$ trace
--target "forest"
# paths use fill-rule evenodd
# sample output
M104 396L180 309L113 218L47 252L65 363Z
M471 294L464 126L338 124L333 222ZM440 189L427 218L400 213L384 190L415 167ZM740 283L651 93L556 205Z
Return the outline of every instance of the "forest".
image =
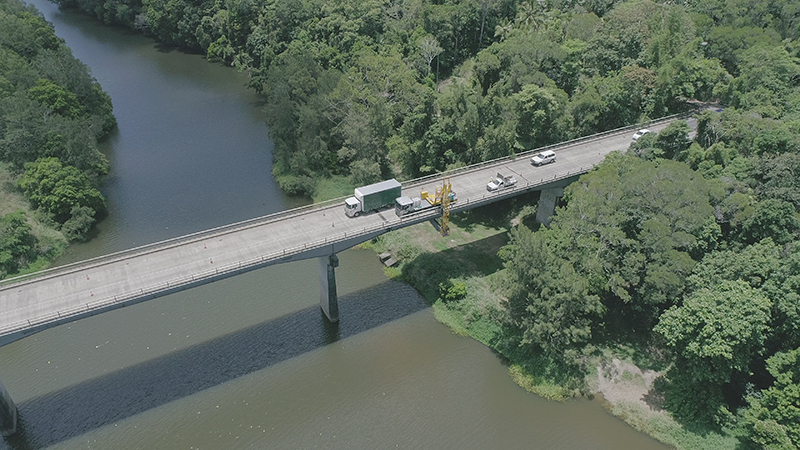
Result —
M693 2L586 0L58 0L63 5L77 7L109 24L122 24L180 48L198 53L247 73L249 86L264 95L267 124L274 146L274 174L284 191L316 196L323 180L335 180L351 187L391 177L409 179L715 103L699 114L696 135L683 123L639 139L626 154L616 154L568 188L550 229L517 225L500 255L506 264L502 307L480 313L497 325L492 344L504 354L549 363L580 381L592 356L622 342L670 363L659 385L664 408L689 429L733 433L743 448L790 449L800 447L800 196L798 192L800 160L800 3L774 0L698 0ZM36 188L52 173L84 173L90 182L106 168L94 153L54 155L80 137L67 133L43 132L29 151L8 152L20 111L43 112L66 129L67 120L98 120L107 110L96 85L66 94L67 80L48 73L36 54L58 55L51 33L42 25L25 32L41 38L3 44L2 110L4 115L1 154L15 170L26 170L19 186L61 221L83 213L52 201ZM1 20L40 23L38 17L18 8ZM13 78L12 66L46 75ZM88 194L81 205L96 208L100 199ZM21 46L41 42L34 50Z
M115 125L110 98L90 75L87 67L78 61L36 9L17 0L0 0L0 92L0 170L8 174L0 223L0 279L30 267L40 267L55 256L65 245L64 240L82 240L96 220L105 213L105 200L99 190L101 177L109 171L107 158L97 150L97 141L106 135ZM21 192L31 205L32 217L23 210L5 211L13 202L7 200L8 192ZM57 230L55 234L40 231L47 228Z
M434 2L417 0L377 1L268 0L182 1L61 0L64 5L75 5L108 23L121 23L151 34L166 43L207 54L208 58L238 67L249 75L249 85L265 95L268 128L275 145L275 176L287 193L314 195L320 179L333 178L360 185L394 176L406 179L501 156L683 110L688 99L704 101L718 98L745 106L754 100L748 90L763 56L792 59L779 42L794 29L792 11L749 18L747 25L737 23L742 17L724 17L716 24L711 15L728 14L726 5L709 3L703 10L649 2L521 2L513 0ZM739 51L755 42L771 49L768 55ZM770 97L775 115L787 99ZM765 20L774 21L777 30L759 28ZM729 36L724 29L745 31Z

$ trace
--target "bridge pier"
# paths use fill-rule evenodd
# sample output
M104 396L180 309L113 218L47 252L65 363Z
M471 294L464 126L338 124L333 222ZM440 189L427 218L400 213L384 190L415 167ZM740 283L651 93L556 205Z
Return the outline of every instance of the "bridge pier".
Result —
M17 409L12 399L0 381L0 435L5 436L11 436L16 432L17 426Z
M536 221L541 224L549 227L551 221L555 211L555 206L558 199L564 196L564 187L559 187L557 188L545 189L540 192L540 197L537 208L536 217Z
M335 323L339 321L338 301L335 276L335 267L338 267L339 263L338 257L335 255L326 256L318 258L319 264L320 304L323 311L330 322Z

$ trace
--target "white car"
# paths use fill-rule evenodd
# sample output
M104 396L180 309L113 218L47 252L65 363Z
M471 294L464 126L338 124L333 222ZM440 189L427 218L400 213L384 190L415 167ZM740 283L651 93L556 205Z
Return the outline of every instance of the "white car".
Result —
M639 139L646 134L650 133L651 131L647 129L641 129L634 133L634 134L632 138L635 141Z
M546 150L536 155L531 158L531 163L535 166L540 166L546 164L551 163L556 161L556 154L550 150Z
M504 176L498 173L496 177L493 177L487 185L487 190L491 192L492 191L496 191L502 188L503 189L513 187L517 182L516 178L512 176Z

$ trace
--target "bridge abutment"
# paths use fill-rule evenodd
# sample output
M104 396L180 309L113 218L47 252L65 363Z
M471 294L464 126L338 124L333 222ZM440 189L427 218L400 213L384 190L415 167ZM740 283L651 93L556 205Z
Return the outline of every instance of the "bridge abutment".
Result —
M323 311L330 322L335 323L339 321L338 300L335 276L335 267L338 267L339 263L338 257L335 255L326 256L318 258L319 263L320 305Z
M564 188L559 187L557 188L545 189L541 191L536 214L536 221L541 224L549 227L550 224L555 211L555 206L559 198L564 197Z
M16 432L17 424L17 409L12 399L0 381L0 435L5 436L11 436Z

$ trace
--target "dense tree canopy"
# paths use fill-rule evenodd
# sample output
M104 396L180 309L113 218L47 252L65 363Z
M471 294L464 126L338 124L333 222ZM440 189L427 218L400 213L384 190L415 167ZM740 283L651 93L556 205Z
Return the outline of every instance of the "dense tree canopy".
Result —
M356 185L390 177L409 178L502 156L581 135L612 129L685 109L686 101L722 99L732 106L759 112L761 119L779 119L796 110L796 46L782 46L783 39L795 39L796 10L769 5L769 19L735 2L725 7L711 0L687 6L649 1L559 2L450 0L445 2L413 1L298 0L162 1L124 2L116 0L60 0L77 6L109 23L120 23L151 33L164 42L198 51L248 72L251 86L266 95L268 124L275 147L275 174L285 191L313 194L318 178L345 174ZM729 14L739 8L744 16Z
M104 211L105 201L97 189L101 176L109 172L108 161L97 147L97 140L105 136L115 124L110 98L90 75L87 67L73 57L70 51L54 33L53 29L34 8L16 0L0 0L0 84L0 162L5 163L17 175L25 171L20 184L34 206L40 208L44 218L51 216L69 239L82 239L95 220L96 213ZM1 276L20 270L50 250L39 248L36 252L32 245L3 244ZM19 221L21 216L8 214L7 230L14 229L20 231L7 236L24 236L25 227ZM50 173L35 175L32 164ZM14 242L28 242L18 239Z
M749 448L758 449L791 449L800 447L800 347L790 351L778 353L767 360L767 369L775 382L767 389L756 395L748 396L749 408L745 411L744 424L749 432L746 439Z
M507 269L508 301L505 311L508 343L534 353L542 351L563 362L581 365L589 351L628 336L638 336L672 355L672 365L659 385L665 396L664 407L682 421L714 427L733 425L739 416L745 441L752 444L769 442L777 448L791 448L795 400L791 395L781 395L769 383L787 368L764 362L796 349L800 342L800 245L795 204L763 194L756 167L763 155L740 156L737 141L700 144L706 136L698 133L694 142L688 139L689 129L680 123L631 145L627 155L610 154L604 162L566 189L563 208L558 209L550 228L533 232L522 226L512 231L509 244L501 251ZM741 134L738 125L720 121L719 125ZM721 120L718 112L701 120L709 124ZM766 363L772 378L763 370Z
M508 307L509 322L521 338L517 344L532 349L541 348L552 358L564 358L568 364L580 358L580 351L592 338L592 321L601 315L604 307L598 295L591 293L588 278L577 273L569 261L559 257L548 245L555 237L555 232L534 233L524 227L513 230L511 242L502 252L503 257L509 262L507 266L515 289L510 295Z
M105 213L105 201L102 195L92 184L85 174L73 166L63 166L58 158L50 157L41 159L25 165L25 171L18 184L25 194L35 206L53 215L57 222L64 223L70 220L76 207L83 213L80 207L85 207L92 210L92 217L97 213Z
M735 375L748 374L751 366L762 347L766 337L770 317L771 303L765 296L740 279L736 281L725 281L710 288L699 289L686 298L680 306L676 306L663 313L655 330L665 338L667 346L675 349L677 355L675 363L668 373L672 385L667 404L679 417L693 421L714 421L724 406L722 387L730 382ZM697 401L698 396L702 396L703 401Z

